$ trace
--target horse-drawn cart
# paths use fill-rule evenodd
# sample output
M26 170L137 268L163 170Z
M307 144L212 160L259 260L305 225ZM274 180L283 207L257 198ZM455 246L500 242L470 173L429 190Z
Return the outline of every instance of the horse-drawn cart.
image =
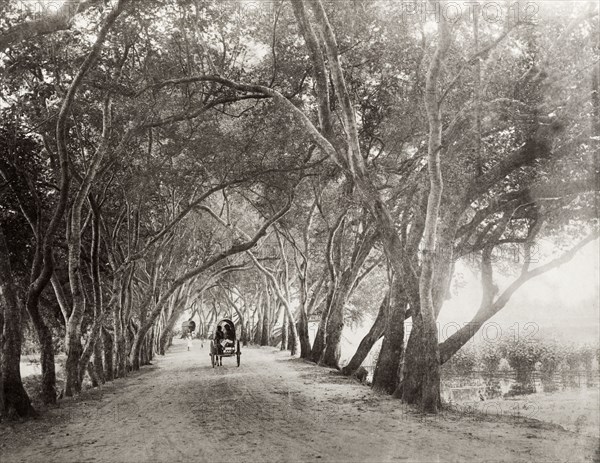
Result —
M222 357L236 357L238 367L240 366L241 354L240 345L239 341L236 337L235 325L230 319L223 319L216 324L215 333L219 331L223 333L223 337L217 336L213 336L213 340L211 340L210 351L211 363L213 368L216 366L222 366Z

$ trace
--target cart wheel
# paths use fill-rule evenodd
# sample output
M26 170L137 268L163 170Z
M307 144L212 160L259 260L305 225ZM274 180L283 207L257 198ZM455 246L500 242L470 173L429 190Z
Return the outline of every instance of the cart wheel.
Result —
M239 352L237 355L237 367L241 366L240 365L241 355Z

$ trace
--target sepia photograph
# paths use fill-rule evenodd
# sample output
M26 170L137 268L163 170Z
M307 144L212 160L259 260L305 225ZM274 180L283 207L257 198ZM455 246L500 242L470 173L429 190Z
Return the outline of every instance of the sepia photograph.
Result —
M354 462L493 463L600 463L600 2L591 0L0 0L0 463Z

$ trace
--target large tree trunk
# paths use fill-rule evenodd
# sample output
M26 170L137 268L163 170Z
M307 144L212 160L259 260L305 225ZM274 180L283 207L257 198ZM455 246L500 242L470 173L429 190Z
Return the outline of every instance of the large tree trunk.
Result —
M423 347L422 323L419 317L413 317L412 330L407 343L402 377L401 383L393 395L409 403L419 403L422 396L423 374L424 373L421 369L422 362L418 360L422 354L421 350Z
M150 359L148 351L148 345L149 337L146 337L144 341L142 343L140 350L139 358L139 362L140 366L146 365L149 363ZM132 370L133 368L133 360L132 362ZM133 351L133 345L132 347L132 353Z
M154 339L155 337L155 330L153 326L148 336L146 336L146 340L145 344L148 358L148 363L149 363L153 360L154 356L153 347L152 349ZM135 340L134 342L134 347L135 345Z
M96 377L100 383L104 384L106 381L104 373L103 358L103 338L101 334L100 334L94 346L93 359L93 366ZM101 330L102 333L102 327Z
M147 365L151 363L152 357L152 345L153 333L151 332L146 338L145 342L143 342L142 346L142 350L140 356L140 365ZM132 369L133 367L133 361L132 363Z
M141 326L139 330L136 334L134 339L132 343L132 350L130 355L132 368L135 371L139 370L140 366L140 351L146 335L152 326L145 325Z
M38 229L36 248L34 259L32 266L32 278L27 293L25 305L32 322L37 335L40 346L40 355L42 375L41 390L42 401L46 404L55 404L57 399L56 388L56 381L54 349L52 333L42 316L39 309L39 300L42 292L47 283L47 275L44 270L43 258L43 247L39 237L41 233Z
M323 354L326 344L326 338L327 322L334 293L334 286L332 283L329 289L325 306L321 315L321 318L313 344L310 356L310 360L316 363L319 362Z
M101 326L102 320L99 318L93 322L86 345L83 347L80 359L79 360L79 382L81 385L86 371L91 364L90 360L91 360L100 337ZM96 373L89 372L90 376Z
M96 372L93 364L90 362L87 367L83 370L84 372L87 370L91 380L92 387L97 387L100 385L100 381L96 374Z
M244 347L248 345L248 337L249 325L249 321L247 321L241 323L241 340L242 344Z
M123 323L123 319L126 295L125 295L133 270L134 269L129 269L129 271L125 272L124 280L121 284L119 290L119 297L113 307L113 339L115 378L124 377L126 374L126 364L127 366L126 353L125 328Z
M81 341L81 327L76 323L68 323L65 336L65 347L67 355L65 366L65 383L64 396L72 396L81 391L80 373L79 369L80 359L83 351L83 347Z
M131 371L132 369L131 361L130 356L136 332L133 325L133 321L131 318L132 292L130 287L127 293L129 293L128 300L128 307L124 321L125 331L124 329L125 339L125 367L127 372Z
M403 378L402 389L402 399L408 403L419 404L425 411L436 412L441 402L440 393L440 367L437 328L433 314L433 308L431 303L427 309L429 313L425 316L423 308L420 313L413 313L413 328L407 345L405 369L406 373Z
M4 309L5 303L0 304L0 417L4 416L4 403L5 405L4 396L4 390L2 376L3 355L4 333ZM0 285L1 288L1 282Z
M368 333L364 336L355 353L348 364L342 368L342 373L350 377L362 364L368 355L375 343L383 336L385 328L386 315L389 309L389 290L380 306L377 317Z
M297 339L296 338L295 333L297 333L297 322L296 325L296 330L293 329L293 326L290 322L288 325L288 338L287 349L291 351L289 352L294 352L295 347L297 343Z
M325 345L321 356L318 362L321 365L339 369L339 361L341 353L341 349L340 344L344 323L343 315L345 299L344 295L342 294L343 290L339 289L334 296L329 311L324 337Z
M125 358L125 343L121 318L121 309L120 304L116 303L113 309L113 338L114 378L117 378L125 376L125 369L126 363Z
M161 325L159 321L157 321L154 325L153 330L154 328L153 350L154 355L159 353L159 342L161 334ZM132 355L136 354L135 353L135 341L134 343L134 347L132 351ZM139 331L137 335L138 337L140 334L141 330Z
M281 337L277 337L274 333L274 329L278 321L282 315L283 308L282 304L278 304L276 299L272 304L273 310L269 320L272 320L269 331L270 331L269 345L274 347L279 345L281 341Z
M400 380L401 363L403 359L404 345L404 324L406 316L406 297L403 289L395 277L393 282L391 291L394 291L390 303L386 318L385 335L379 355L373 379L373 389L390 394L394 392Z
M309 358L312 362L318 363L323 354L325 347L326 326L327 320L327 308L325 307L321 316L321 319L313 343L311 351Z
M424 101L427 112L429 128L428 153L427 162L430 185L423 237L423 254L419 284L420 311L413 311L413 324L419 327L411 336L419 334L420 338L414 344L419 350L419 354L415 351L412 365L421 385L420 398L404 389L402 398L409 403L418 403L426 411L437 412L440 402L440 374L438 340L433 292L434 280L435 253L441 251L437 246L437 225L443 188L440 155L442 147L442 125L441 110L438 98L438 82L444 57L450 45L450 36L449 27L443 15L438 23L438 44L431 61L427 75Z
M308 326L308 316L303 306L300 311L300 316L298 322L298 327L297 329L299 338L300 348L300 357L306 359L310 357L311 349Z
M295 319L292 313L288 302L284 300L284 308L287 315L288 323L288 329L290 333L289 338L289 347L290 355L297 355L298 340L297 327Z
M113 359L114 355L113 338L109 330L103 327L102 330L102 340L104 356L104 364L105 372L104 376L107 381L112 381L114 378L114 364Z
M21 307L19 307L9 256L2 227L0 225L0 301L4 307L3 320L2 360L1 369L3 408L4 415L9 416L17 415L21 417L34 416L35 412L28 396L23 386L20 373L21 341L21 331L22 327L21 314Z
M57 399L56 388L55 357L52 333L40 314L37 301L34 308L32 301L28 297L27 304L29 314L37 334L38 340L40 344L40 357L42 374L41 391L41 395L42 401L46 404L55 404Z
M84 365L91 367L90 375L96 383L105 383L102 361L102 333L103 313L102 282L100 272L100 242L101 238L100 231L101 211L91 194L89 200L93 212L91 253L92 261L92 276L94 308L94 319L90 335L82 356L80 360L80 382L83 378L83 374L85 371ZM89 365L89 359L93 357L93 362Z
M172 332L169 328L168 326L164 326L162 331L161 334L159 341L158 354L162 356L164 356L166 352L166 350L170 345L169 343L172 337Z
M167 321L164 326L159 340L159 354L164 356L168 345L169 339L172 338L175 323L185 308L187 304L188 296L185 303L180 303L172 309ZM176 298L173 302L173 305L177 304ZM189 297L189 289L188 291L188 295ZM191 284L189 288L191 289Z

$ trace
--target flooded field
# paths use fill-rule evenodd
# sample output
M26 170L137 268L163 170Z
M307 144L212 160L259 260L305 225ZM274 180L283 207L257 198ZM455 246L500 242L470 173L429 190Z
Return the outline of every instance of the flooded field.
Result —
M442 399L449 404L454 405L466 412L475 411L492 414L527 417L560 425L567 429L600 438L600 382L597 370L591 374L584 372L562 373L550 378L542 378L538 372L533 372L525 383L516 380L516 374L509 372L490 376L477 373L465 376L444 375L442 383Z

